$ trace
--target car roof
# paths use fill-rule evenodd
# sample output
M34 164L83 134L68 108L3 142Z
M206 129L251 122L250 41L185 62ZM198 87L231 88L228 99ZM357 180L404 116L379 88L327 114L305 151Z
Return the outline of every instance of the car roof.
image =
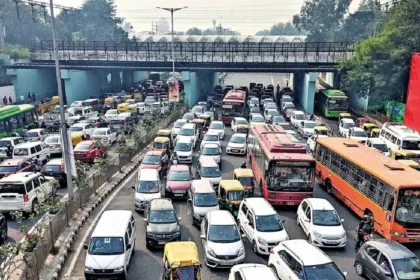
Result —
M76 146L80 144L90 145L94 143L96 141L90 140L84 140L80 142L76 145Z
M345 118L341 119L344 123L354 123L354 120L350 118Z
M1 138L0 140L3 141L3 140L12 141L12 140L21 138L23 137L7 137L5 138Z
M392 260L399 259L415 257L417 256L410 250L401 244L397 242L389 240L383 239L376 239L374 240L368 241L367 244L370 244L376 247L382 251L392 259Z
M184 119L178 119L174 122L182 122L186 123L188 121Z
M71 126L73 127L83 127L89 124L85 123L76 123Z
M177 144L178 142L181 143L181 142L184 143L191 143L192 141L191 137L189 136L178 136L180 137L176 140Z
M37 145L39 145L44 142L38 141L34 142L27 142L19 144L15 146L15 149L20 148L28 148L33 147Z
M285 247L290 251L301 261L304 266L318 265L322 264L331 263L332 261L325 253L310 243L306 240L302 239L295 239L291 240L287 240L280 243L281 245Z
M258 279L262 277L266 280L273 280L277 279L271 268L270 268L265 265L261 264L245 263L246 264L241 264L236 266L237 270L242 272L243 276L244 276L244 280L251 280Z
M213 210L209 212L209 217L208 221L210 225L236 225L236 223L231 213L225 210Z
M172 203L171 199L167 198L157 198L151 200L150 205L151 210L174 210L174 207Z
M352 127L353 131L364 131L362 128L358 127L353 127L353 129Z
M195 127L195 124L193 123L186 123L180 128L184 128L191 129Z
M243 117L236 117L233 119L238 120L243 120L248 121Z
M204 142L203 147L208 147L206 146L213 147L219 147L221 146L217 143L209 142L206 143L205 144Z
M305 115L306 114L302 111L298 110L294 110L293 113L296 114L301 114Z
M41 128L37 128L35 129L31 129L26 132L39 132L45 130Z
M0 163L0 166L15 165L17 165L25 161L27 161L27 159L21 158L17 158L13 159L7 159Z
M108 130L111 128L106 127L104 128L96 128L92 131L98 131L96 130L101 131Z
M215 167L219 165L215 162L214 158L210 157L201 157L199 158L200 162L200 165L203 167Z
M148 151L145 155L145 156L150 155L159 155L159 157L162 153L162 151L158 150L160 151L153 150L152 151Z
M45 164L48 165L62 165L63 163L63 159L61 158L55 158L50 160Z
M251 113L252 116L259 116L263 117L261 113Z
M143 168L143 170L140 166L140 172L138 178L141 180L158 180L159 178L158 171L155 169Z
M206 134L211 135L219 136L219 132L215 131L208 131L208 133L207 131L205 135L208 135Z
M244 138L248 137L247 136L247 134L241 133L235 133L231 136L231 140L234 136L236 136Z
M131 211L125 210L106 210L101 216L92 234L92 237L123 237L127 230L127 226L130 221L132 215Z
M201 179L197 180L192 180L191 183L191 187L193 188L195 193L215 193L215 192L210 181L205 179Z
M222 121L213 121L209 124L215 123L222 124Z
M171 165L170 169L168 170L171 171L175 171L173 172L182 171L188 171L190 170L188 165L180 164L176 164L178 165Z
M379 138L369 138L368 141L370 141L374 144L386 144L385 141Z
M250 198L245 198L244 200L252 209L255 215L260 216L270 215L277 214L277 213L273 208L264 198L260 197L254 197Z
M331 203L327 200L322 198L307 198L306 200L311 206L313 211L314 210L335 210Z
M34 172L18 172L20 173L12 174L10 175L1 179L0 178L0 182L22 182L26 182L35 177L36 177L37 174Z

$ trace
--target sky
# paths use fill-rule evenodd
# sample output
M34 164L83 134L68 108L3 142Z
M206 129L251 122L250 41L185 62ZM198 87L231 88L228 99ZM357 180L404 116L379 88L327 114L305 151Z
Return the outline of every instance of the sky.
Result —
M156 8L156 6L174 8L188 6L188 8L174 13L174 26L176 31L185 31L194 26L203 29L209 28L213 27L213 20L216 20L216 25L221 24L223 28L228 28L239 32L243 35L254 35L258 30L269 29L274 23L291 21L293 16L299 12L304 0L210 0L179 0L175 1L171 0L115 0L117 7L117 15L123 18L132 25L135 32L152 31L152 22L156 22L163 17L167 19L170 25L170 13ZM54 4L76 7L80 7L85 0L54 0ZM353 0L350 8L350 12L357 10L361 0ZM40 0L46 2L46 0Z

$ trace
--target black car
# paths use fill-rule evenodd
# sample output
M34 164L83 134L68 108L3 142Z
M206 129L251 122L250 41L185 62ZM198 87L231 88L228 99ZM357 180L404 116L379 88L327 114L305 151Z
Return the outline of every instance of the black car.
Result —
M104 119L101 117L92 117L81 121L80 122L84 123L88 123L93 125L96 128L104 128L109 126L109 122Z
M57 159L52 159L48 162L42 167L41 172L44 176L47 176L55 178L58 182L60 187L65 187L67 186L66 175L64 167L64 163L62 158L55 158Z
M7 221L6 217L2 214L0 212L0 245L2 245L7 241L8 231Z

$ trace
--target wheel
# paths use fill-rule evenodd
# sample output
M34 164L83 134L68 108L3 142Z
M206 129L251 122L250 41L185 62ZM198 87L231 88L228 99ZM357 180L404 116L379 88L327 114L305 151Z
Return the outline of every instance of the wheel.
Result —
M297 226L301 226L300 223L299 218L300 217L296 216L296 220Z
M330 180L326 180L325 185L326 190L328 194L332 194L333 190L333 188Z
M37 208L38 204L38 201L35 199L32 204L31 211L31 213L34 213Z
M308 235L308 239L309 243L313 244L313 241L311 235Z
M356 274L362 277L364 276L364 269L362 264L358 262L356 262L355 265Z
M276 269L273 265L270 265L270 268L277 277L279 277Z
M254 240L252 244L253 246L253 252L258 255L259 253L258 254L258 249L257 245L255 241Z

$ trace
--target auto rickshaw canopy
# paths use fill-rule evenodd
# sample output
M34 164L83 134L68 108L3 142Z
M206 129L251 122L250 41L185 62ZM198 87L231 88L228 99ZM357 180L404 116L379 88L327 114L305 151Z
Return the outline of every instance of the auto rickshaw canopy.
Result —
M379 128L374 128L370 131L369 136L374 138L375 137L379 137L379 136L381 129Z
M344 112L345 113L340 113L339 116L339 118L352 118L352 115L350 113Z
M238 168L234 169L234 174L236 178L241 178L245 177L246 178L250 177L253 178L254 176L252 169L244 168Z
M156 143L169 143L170 141L171 140L167 137L158 136L160 137L156 137L153 142Z
M241 183L237 180L221 180L219 184L219 188L223 188L226 192L237 191L244 191L244 188ZM220 194L220 191L219 192Z
M417 170L420 170L420 163L419 165L416 161L408 159L402 159L397 161L403 164L403 165L408 166Z
M114 103L114 98L112 97L107 97L106 99L105 97L104 103L106 104L110 104Z
M314 129L314 134L317 135L327 135L331 134L331 129L323 125L321 126L316 126Z
M171 130L167 129L160 129L157 133L156 135L162 137L167 137L171 136Z
M198 265L200 264L198 249L195 243L191 241L179 241L177 242L171 242L166 244L164 248L164 252L163 261L167 260L171 268L176 268L185 266Z
M199 119L207 120L206 121L211 119L211 116L209 115L201 114L199 117Z
M204 124L206 121L203 119L192 119L194 120L190 121L191 123L200 124Z

